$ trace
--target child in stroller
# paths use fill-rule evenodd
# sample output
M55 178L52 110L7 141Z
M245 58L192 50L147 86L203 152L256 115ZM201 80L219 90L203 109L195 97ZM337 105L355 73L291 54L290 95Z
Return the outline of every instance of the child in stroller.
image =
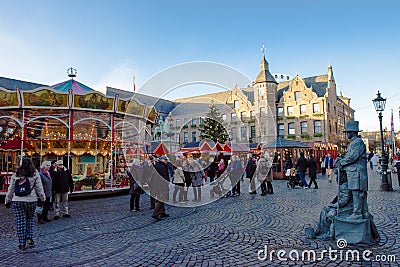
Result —
M302 187L304 186L300 180L300 179L299 175L295 169L296 168L292 168L287 170L285 176L286 174L287 180L288 178L287 186L289 189L293 189L294 187L298 185L298 186Z
M209 184L213 187L210 190L210 196L212 197L216 196L216 195L220 197L223 195L225 196L223 197L229 197L231 194L231 190L227 189L224 188L224 184L228 175L220 175L222 176L218 178Z

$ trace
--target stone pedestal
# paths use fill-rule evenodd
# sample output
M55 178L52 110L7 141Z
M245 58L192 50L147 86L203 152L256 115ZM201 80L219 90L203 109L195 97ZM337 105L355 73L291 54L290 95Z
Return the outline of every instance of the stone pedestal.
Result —
M372 219L347 220L345 218L336 217L334 220L334 237L336 241L340 239L345 239L347 242L347 244L362 245L371 245L376 244L377 240L375 230L376 232L375 226Z

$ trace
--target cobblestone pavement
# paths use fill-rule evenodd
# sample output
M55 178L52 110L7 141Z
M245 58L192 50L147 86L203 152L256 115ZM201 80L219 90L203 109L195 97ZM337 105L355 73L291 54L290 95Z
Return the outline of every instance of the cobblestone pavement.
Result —
M368 199L371 212L374 216L381 238L378 245L366 248L356 247L348 247L343 249L356 249L361 253L367 249L373 251L370 257L395 255L397 261L363 262L351 261L337 255L337 259L330 260L328 255L316 261L311 262L301 258L301 253L305 250L314 250L318 253L325 249L337 249L336 242L317 240L307 240L304 236L304 228L309 224L316 224L322 207L332 200L335 195L337 188L335 183L328 183L326 177L319 176L318 182L320 189L303 190L298 187L290 191L286 186L286 181L273 181L275 195L260 196L244 193L247 180L242 188L242 195L238 197L223 198L205 206L188 208L167 206L167 211L171 216L159 222L152 221L148 196L141 198L141 205L144 210L139 212L129 212L129 195L115 197L69 202L72 218L60 220L43 225L35 225L35 247L22 252L18 252L14 216L11 209L0 208L0 245L0 266L281 266L285 265L300 266L400 266L400 236L399 232L400 192L379 192L379 177L375 174L370 174L370 188ZM287 253L300 252L300 259L284 261L278 259L277 254L273 254L272 260L268 258L263 261L258 258L258 251L264 249L266 245L269 253L273 250L284 249ZM393 179L394 189L398 188L397 179ZM288 253L282 257L288 258Z

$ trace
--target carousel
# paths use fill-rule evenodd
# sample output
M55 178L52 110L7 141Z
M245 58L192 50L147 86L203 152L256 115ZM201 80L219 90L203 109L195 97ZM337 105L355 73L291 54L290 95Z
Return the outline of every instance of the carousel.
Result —
M63 159L64 163L71 171L75 184L75 190L95 190L127 186L127 180L125 174L125 169L136 155L140 156L140 148L151 143L151 127L155 122L157 115L155 108L131 99L120 99L118 95L110 97L92 89L74 80L76 71L69 74L71 79L53 86L40 87L33 90L24 90L17 87L14 91L0 87L0 163L2 182L0 190L7 190L10 177L20 163L23 156L31 156L36 166L39 167L43 161ZM128 148L130 152L126 153Z

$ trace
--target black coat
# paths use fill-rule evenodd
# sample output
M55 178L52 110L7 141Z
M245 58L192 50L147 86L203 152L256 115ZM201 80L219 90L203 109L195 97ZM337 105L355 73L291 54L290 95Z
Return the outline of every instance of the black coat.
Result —
M246 168L246 177L251 179L254 175L255 171L257 167L256 163L252 158L248 160Z
M74 189L74 185L70 171L64 167L62 168L55 168L55 169L51 171L51 173L53 192L58 193L65 193L69 191L72 192Z
M308 161L309 174L310 178L316 178L317 172L317 163L315 159L316 158L310 158Z
M307 165L307 160L304 156L300 156L300 157L297 162L296 165L296 169L297 167L299 172L304 172L304 174L307 170L308 164Z

